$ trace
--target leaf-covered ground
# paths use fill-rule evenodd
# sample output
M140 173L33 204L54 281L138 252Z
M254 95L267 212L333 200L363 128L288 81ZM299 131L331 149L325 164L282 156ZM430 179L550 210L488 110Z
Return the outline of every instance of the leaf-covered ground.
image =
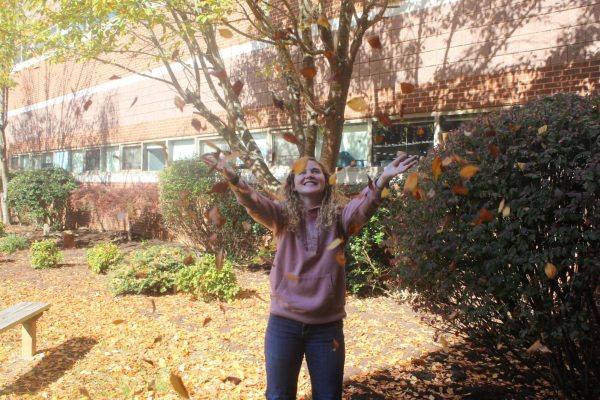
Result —
M27 250L4 257L0 263L0 310L21 301L42 301L50 303L51 307L38 322L38 355L31 361L20 360L20 329L16 327L0 334L0 399L174 399L178 397L169 380L171 372L179 374L193 399L264 399L263 336L268 314L268 280L265 271L237 270L238 279L244 290L242 295L232 303L202 303L182 294L158 297L132 296L113 298L106 289L105 277L93 274L84 264L85 248L65 250L65 263L56 269L37 271L30 266ZM528 370L509 368L483 351L451 338L446 349L433 341L434 330L407 306L386 298L361 299L350 296L347 306L348 316L345 322L347 346L345 399L543 399L557 397L546 382L536 380ZM300 375L299 398L309 398L310 388L306 367ZM123 247L128 251L139 245L129 244Z

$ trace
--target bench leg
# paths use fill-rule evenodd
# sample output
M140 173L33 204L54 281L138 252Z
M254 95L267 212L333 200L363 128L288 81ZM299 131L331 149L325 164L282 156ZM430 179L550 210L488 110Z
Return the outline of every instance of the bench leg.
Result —
M35 355L36 349L36 326L37 318L26 321L22 323L22 358L31 358Z

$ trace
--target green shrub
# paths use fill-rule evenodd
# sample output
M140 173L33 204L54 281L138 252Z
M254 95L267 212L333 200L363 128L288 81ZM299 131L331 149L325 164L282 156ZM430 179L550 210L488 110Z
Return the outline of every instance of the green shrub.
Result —
M6 227L5 223L0 221L0 236L2 236L6 234Z
M36 241L30 246L31 262L35 269L42 269L56 267L64 258L55 241L51 239L46 239L48 240Z
M188 255L184 250L178 247L162 245L158 246L153 246L135 251L126 261L126 263L110 271L108 277L108 285L109 289L114 295L131 294L161 294L174 291L176 278L179 271L185 267L184 261Z
M119 264L119 262L123 259L123 255L118 245L110 242L105 242L97 245L87 251L86 256L87 263L91 270L96 273L104 273L109 269Z
M64 218L68 204L69 194L77 185L71 173L59 168L50 169L21 171L15 174L8 184L8 205L17 216L20 223L32 223L40 225L46 223L59 228L63 226Z
M564 396L572 398L598 398L600 394L600 311L594 294L600 281L600 148L600 98L560 95L479 119L449 135L449 140L421 165L417 194L422 200L404 197L388 223L396 234L392 241L400 284L416 291L416 305L445 316L455 329L477 339L494 351L502 349L527 362L533 362L525 351L538 340L551 351L537 354L550 365L553 376L550 380L563 389ZM432 160L443 164L437 183L432 174ZM464 168L469 164L480 169L469 179Z
M28 248L27 238L22 235L13 234L11 233L4 237L0 238L0 252L9 253L13 253L18 250L22 250Z
M216 264L214 255L205 254L197 260L195 264L189 266L181 270L178 275L176 281L177 289L182 292L191 293L207 302L213 300L221 300L230 301L239 293L240 289L233 271L232 265L229 261L225 260L221 269L217 271Z
M232 250L228 255L241 260L251 258L256 253L261 242L261 236L267 232L262 226L254 223L241 206L237 202L229 189L224 193L210 193L214 185L223 179L221 175L210 171L201 160L184 160L175 162L160 173L160 212L163 217L165 225L172 235L186 244L211 253L216 253L219 249ZM224 225L219 228L213 225L206 216L213 207L217 207L224 221Z

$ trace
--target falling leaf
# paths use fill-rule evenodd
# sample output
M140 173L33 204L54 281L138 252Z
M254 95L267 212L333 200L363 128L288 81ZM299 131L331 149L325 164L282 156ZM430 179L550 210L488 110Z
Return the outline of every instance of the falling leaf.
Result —
M121 79L121 77L117 75L113 75L108 79L111 80L116 80Z
M400 92L403 94L409 94L414 92L415 90L415 85L411 83L406 82L402 82L401 84L400 82Z
M338 350L340 346L339 342L335 339L337 338L333 338L332 347L332 351L334 351L334 352Z
M214 184L210 190L209 193L226 193L229 187L229 183L227 180L223 180Z
M421 137L425 135L425 129L421 127L418 127L415 132L417 136Z
M287 38L287 32L282 30L278 30L274 32L272 36L272 39L276 41L278 40L282 40Z
M375 144L379 145L380 144L384 141L384 136L378 134L374 136L374 140Z
M311 80L315 77L317 72L316 68L312 67L308 66L310 67L305 67L300 70L300 72L306 79Z
M517 168L521 171L524 171L526 168L526 163L521 162L517 162L516 164Z
M494 144L490 144L488 148L489 148L490 155L495 159L500 155L500 151L498 147Z
M208 239L210 243L212 243L216 241L218 237L217 233L214 233L210 235Z
M232 86L232 89L237 98L240 94L244 85L244 84L241 80L236 80Z
M126 321L123 319L118 319L111 322L115 325L118 325L123 323Z
M240 384L242 380L239 378L232 376L228 376L222 380L224 381L222 382L230 382L237 386L238 385Z
M161 335L157 336L153 341L153 344L156 344L162 342L163 337L161 336L163 335Z
M212 321L212 318L210 317L205 317L205 320L204 318L202 326L205 327L208 323Z
M407 178L404 185L404 191L410 192L414 191L417 186L418 182L418 175L416 172L412 172Z
M545 264L544 271L546 275L549 279L556 279L558 272L557 268L553 263L549 262Z
M88 100L84 103L83 107L84 111L87 111L89 109L92 104L92 100Z
M375 113L375 116L382 125L388 128L391 128L392 126L392 121L388 115L379 111Z
M509 217L511 212L511 208L508 206L504 208L502 212L502 216L503 218L507 218Z
M460 156L456 155L452 155L452 157L453 161L458 163L461 164L466 164L467 162Z
M345 267L346 263L346 258L343 250L341 250L337 252L335 257L336 261L337 264L342 267Z
M298 159L294 162L292 167L292 171L294 175L298 175L303 172L306 168L306 167L308 160L306 157L303 157Z
M219 28L218 31L221 36L226 39L229 39L233 37L233 34L229 29L225 28Z
M498 211L500 214L503 210L505 206L505 199L502 199L498 207Z
M85 387L79 387L79 393L83 396L87 398L91 398L91 397L88 391Z
M331 50L327 50L323 53L326 58L331 62L335 61L336 57L337 57L335 52Z
M216 254L215 257L216 270L219 271L221 271L223 265L224 257L223 249L219 249Z
M331 26L326 16L321 14L317 20L317 24L324 28L329 30Z
M457 194L463 196L467 196L469 191L467 190L469 189L462 185L462 183L460 184L454 185L451 190L452 194L455 195Z
M296 145L300 145L300 142L298 138L294 135L290 133L284 133L282 136L282 138L288 142Z
M334 249L343 243L344 243L344 240L341 238L337 238L331 242L327 247L327 250L332 250Z
M138 100L138 99L137 95L133 100L129 107L130 110L134 105L135 105Z
M354 223L350 225L348 229L348 234L350 235L354 235L358 233L360 231L361 225L357 223Z
M186 399L190 399L189 394L180 376L172 372L171 372L170 376L170 380L171 384L177 393L182 397Z
M418 187L416 187L412 192L413 197L417 200L424 200L426 196L426 194L422 188Z
M532 344L527 350L527 353L533 353L537 352L544 353L551 353L551 351L549 348L542 344L540 340L538 340Z
M329 176L329 184L330 186L334 186L336 184L337 180L337 175L334 174Z
M386 187L385 186L382 190L381 195L382 198L386 198L390 197L391 193L389 189Z
M274 94L272 94L272 100L275 107L281 110L285 110L285 105L284 101L280 99Z
M184 99L178 96L177 95L174 99L174 105L183 112L185 105L186 104Z
M494 215L491 211L484 207L482 208L481 208L478 215L479 215L478 219L476 223L486 222L490 222L494 220Z
M249 222L245 221L243 221L242 224L243 229L245 232L249 232L250 231L252 226L251 225Z
M440 156L437 156L432 162L432 173L434 181L435 182L437 182L442 172L442 160Z
M543 135L547 133L548 128L547 125L544 125L538 128L538 133L539 135Z
M226 71L222 69L217 69L219 70L213 70L208 73L213 76L214 76L220 80L222 81L226 80L227 76L227 75Z
M211 224L220 228L224 225L226 221L225 220L221 215L217 206L216 206L209 210L208 213L208 218Z
M473 177L480 169L479 167L469 164L470 165L467 165L462 168L461 169L459 173L462 178L465 179L469 179Z
M191 124L194 128L195 130L200 132L201 131L205 129L205 127L203 127L201 122L199 119L195 118L193 118L191 122Z
M177 48L172 52L171 56L171 60L175 60L179 57L180 53L179 49Z
M382 45L380 39L378 35L372 35L374 36L369 36L367 39L367 41L372 48L377 49L381 49L382 47Z
M353 98L347 102L347 104L353 111L360 112L365 111L368 107L368 105L366 101L361 97L355 97Z
M289 273L285 276L287 276L287 279L292 281L297 282L299 281L299 277L297 275L290 273Z

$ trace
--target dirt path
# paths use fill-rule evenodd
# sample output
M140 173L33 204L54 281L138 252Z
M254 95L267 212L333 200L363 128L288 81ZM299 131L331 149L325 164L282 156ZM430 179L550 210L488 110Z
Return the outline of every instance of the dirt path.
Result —
M38 323L38 347L40 354L32 361L19 361L20 330L14 328L0 335L0 399L34 398L53 399L83 398L88 394L94 399L177 399L169 381L170 371L180 374L193 399L259 399L264 397L263 338L268 312L268 280L265 272L237 271L238 279L244 290L243 295L230 304L204 303L181 294L156 297L138 296L112 297L106 289L105 277L91 273L84 264L85 249L65 250L65 263L60 268L38 271L30 267L27 250L0 261L0 309L21 301L45 301L52 305ZM527 373L510 374L495 361L475 351L473 360L469 360L463 344L449 338L456 347L446 353L432 339L434 333L409 307L385 298L360 299L350 296L347 306L349 316L345 322L347 343L345 396L350 399L451 398L474 398L500 399L546 398L547 389L542 383L532 382ZM310 391L307 371L303 367L299 388L300 398Z

